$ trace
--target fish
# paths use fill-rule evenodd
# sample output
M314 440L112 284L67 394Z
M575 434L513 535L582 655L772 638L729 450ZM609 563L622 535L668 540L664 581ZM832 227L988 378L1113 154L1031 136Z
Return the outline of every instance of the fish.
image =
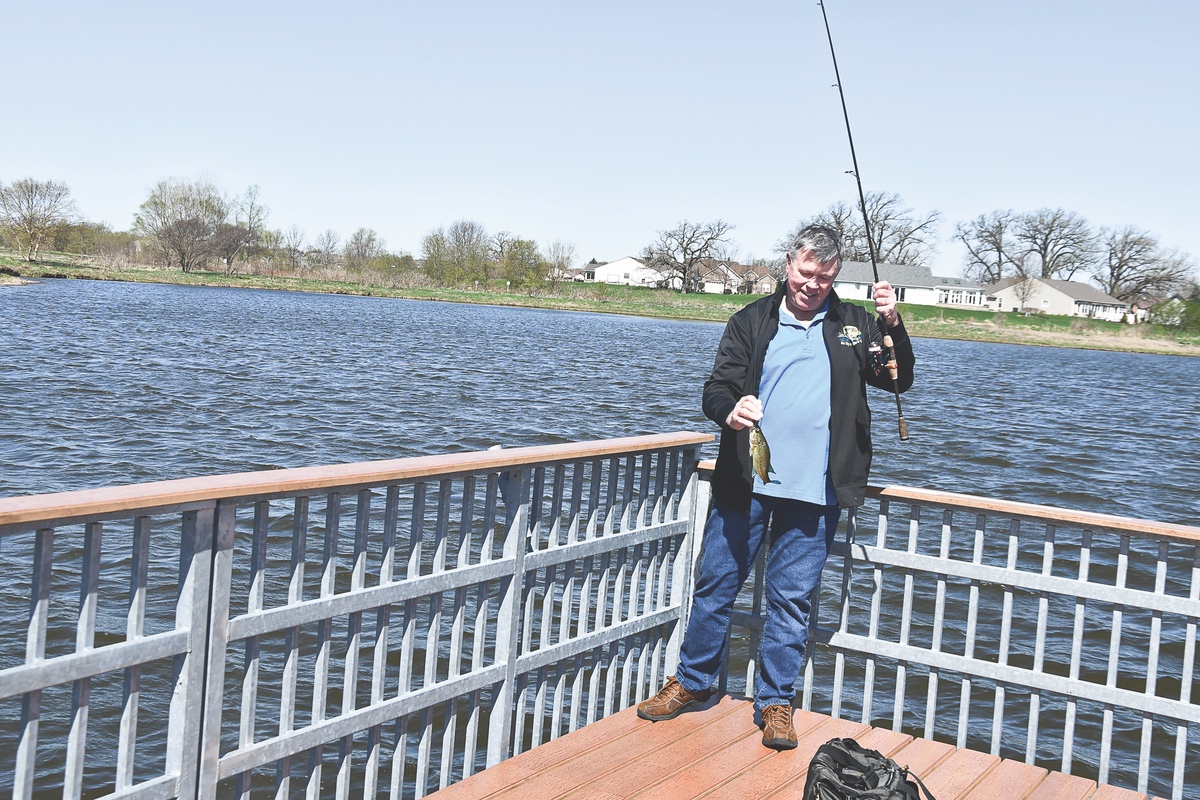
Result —
M769 445L761 429L757 424L751 428L749 440L753 470L764 483L770 483L768 475L774 471L771 466Z

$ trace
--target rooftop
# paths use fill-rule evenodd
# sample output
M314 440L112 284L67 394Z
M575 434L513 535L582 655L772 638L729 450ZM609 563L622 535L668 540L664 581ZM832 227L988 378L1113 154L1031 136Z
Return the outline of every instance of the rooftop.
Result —
M880 277L893 285L920 288L931 288L950 287L968 290L980 290L983 286L961 277L934 276L928 266L891 264L879 264ZM837 282L874 284L873 272L870 264L865 262L845 261L837 277Z

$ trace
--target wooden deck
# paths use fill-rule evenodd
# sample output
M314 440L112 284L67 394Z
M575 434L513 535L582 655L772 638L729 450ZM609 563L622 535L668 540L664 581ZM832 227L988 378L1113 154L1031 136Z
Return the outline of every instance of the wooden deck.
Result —
M619 798L702 798L737 800L802 797L807 765L819 745L832 738L851 736L867 747L881 751L919 775L938 800L1135 800L1146 795L1045 769L946 744L796 709L795 723L800 745L795 750L778 753L763 747L750 701L729 697L666 722L652 723L638 719L633 707L526 752L431 795L436 800L479 800L483 798L526 800L569 798L576 800L615 800Z

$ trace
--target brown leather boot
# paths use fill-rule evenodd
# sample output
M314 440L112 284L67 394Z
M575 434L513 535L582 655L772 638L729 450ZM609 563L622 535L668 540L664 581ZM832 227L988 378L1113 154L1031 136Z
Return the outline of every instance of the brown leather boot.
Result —
M796 748L798 743L797 735L794 729L792 717L792 707L778 704L768 706L762 710L763 734L762 745L777 750L787 750Z
M712 694L712 690L693 693L685 689L672 675L657 694L637 706L637 713L640 718L652 721L660 721L672 719L692 706L708 699Z

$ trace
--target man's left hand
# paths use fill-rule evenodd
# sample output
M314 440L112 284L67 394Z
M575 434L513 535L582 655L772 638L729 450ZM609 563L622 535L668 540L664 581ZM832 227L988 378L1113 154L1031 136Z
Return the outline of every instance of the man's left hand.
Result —
M880 281L874 284L873 293L877 313L883 317L889 328L896 326L899 321L899 315L896 309L896 299L894 290L888 282Z

